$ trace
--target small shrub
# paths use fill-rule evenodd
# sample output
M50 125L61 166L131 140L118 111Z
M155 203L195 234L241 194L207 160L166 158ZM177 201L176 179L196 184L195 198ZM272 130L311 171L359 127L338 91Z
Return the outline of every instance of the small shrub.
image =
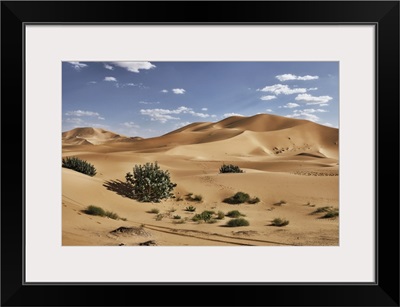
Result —
M179 196L175 199L178 201L183 201L183 198L180 196Z
M279 218L275 218L271 223L271 226L276 226L280 227L285 226L289 224L289 221L284 219Z
M287 203L286 201L282 200L281 200L278 202L273 204L276 206L280 206Z
M127 218L119 218L123 221L127 221Z
M181 219L181 216L177 215L175 215L174 214L173 219Z
M339 211L337 210L333 210L326 213L326 214L321 217L323 218L331 218L338 217L339 215Z
M159 213L159 209L155 208L150 209L152 210L147 211L148 213L157 214Z
M312 212L312 214L323 213L329 212L333 210L333 207L331 206L326 206L324 207L320 207L316 209L316 210Z
M192 212L193 212L197 209L193 206L189 206L185 208L185 211Z
M176 208L172 208L168 211L170 212L171 212L171 213L176 211Z
M186 223L186 219L177 219L179 220L174 220L173 223L176 224L182 224Z
M212 213L209 212L211 211L204 211L200 214L196 214L192 219L194 221L203 221L208 222L212 217Z
M115 213L110 211L106 211L108 212L105 212L105 216L112 219L116 220L120 219L118 215L118 214Z
M163 219L164 215L162 214L157 214L155 218L157 222L158 221L161 221Z
M132 189L133 198L139 201L144 202L158 202L162 199L169 198L173 196L172 191L176 186L177 184L171 182L170 175L168 171L161 170L156 161L155 163L147 163L144 165L135 165L133 170L133 174L129 173L125 176L127 183L131 185Z
M249 204L255 204L261 201L260 200L258 197L254 197L249 200L248 201Z
M67 157L62 159L62 167L70 169L72 169L81 173L91 176L95 176L97 172L95 167L91 164L84 160L80 159L76 157Z
M241 216L246 216L244 215L237 210L232 210L234 211L230 211L225 215L231 218L237 218Z
M223 164L220 168L220 173L243 173L243 170L242 170L237 166L230 164Z
M100 207L95 206L91 205L87 207L85 211L84 209L84 213L91 215L100 216L105 216L106 214L106 212Z
M248 221L246 219L242 218L234 218L236 219L229 220L226 224L226 226L231 227L250 226L248 225L250 225Z
M231 204L239 204L247 202L250 198L249 194L242 192L237 192L236 194L230 197L223 200L223 202Z
M186 195L186 200L190 201L194 201L199 202L203 200L203 199L202 195L193 195L193 193L190 193Z
M218 220L223 219L224 219L225 215L224 212L220 211L218 211L217 215L217 219L220 219Z
M117 213L112 212L110 211L106 211L100 207L99 207L91 205L84 210L84 213L91 215L99 216L103 217L107 217L115 220L119 220L120 219L125 221L128 219L124 218L120 218Z
M212 218L211 219L207 221L207 223L212 224L219 222L216 220L218 219Z

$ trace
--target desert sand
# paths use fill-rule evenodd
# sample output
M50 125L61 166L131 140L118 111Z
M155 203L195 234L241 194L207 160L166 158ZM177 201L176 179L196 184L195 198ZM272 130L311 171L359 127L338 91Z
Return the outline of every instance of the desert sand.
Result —
M276 246L280 245L299 246L339 246L339 218L322 218L323 213L313 213L317 208L329 206L339 209L339 130L305 120L294 119L267 114L260 114L249 117L234 116L215 123L210 122L194 123L161 136L147 139L125 136L97 128L78 128L62 133L62 157L75 156L96 166L97 174L93 177L62 167L62 245L67 246L137 246L146 242L160 246ZM126 196L125 176L137 164L147 163L157 162L161 169L169 171L172 182L178 184L173 192L175 197L156 203L140 202ZM194 215L205 210L228 212L234 210L239 210L249 222L250 226L230 227L224 226L231 218L226 216L214 223L198 222L190 220ZM222 201L239 191L247 193L252 197L258 197L261 202L254 204L227 204ZM89 215L83 212L90 204L118 214L125 220ZM222 164L234 164L243 169L243 173L218 173ZM279 227L270 225L273 218L284 218L290 222L287 226ZM189 192L203 197L200 202L187 199ZM197 207L195 212L184 211L187 206ZM149 213L152 209L159 209L159 214ZM124 231L112 231L124 226ZM180 216L180 220L175 219L176 214Z

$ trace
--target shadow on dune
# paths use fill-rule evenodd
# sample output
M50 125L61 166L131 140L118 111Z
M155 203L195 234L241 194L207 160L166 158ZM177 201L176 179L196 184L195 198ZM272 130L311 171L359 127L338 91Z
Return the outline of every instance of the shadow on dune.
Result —
M130 184L122 181L120 180L110 180L108 181L104 181L106 182L102 185L108 189L109 190L114 192L124 197L133 198L132 188Z

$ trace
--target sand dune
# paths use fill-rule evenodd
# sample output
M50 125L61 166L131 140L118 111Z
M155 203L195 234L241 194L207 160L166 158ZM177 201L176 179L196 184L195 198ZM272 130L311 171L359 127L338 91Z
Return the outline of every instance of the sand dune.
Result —
M321 219L321 214L311 214L319 207L331 206L335 208L339 206L338 177L339 137L338 130L307 121L265 114L260 114L250 117L230 117L215 123L208 122L194 123L159 137L146 139L131 138L98 128L78 128L63 133L63 156L77 156L95 165L97 172L96 176L90 177L69 169L62 169L63 245L137 245L150 241L159 245L339 245L339 219ZM128 197L125 176L135 165L157 161L162 169L170 171L172 181L178 184L174 191L176 198L165 200L159 203L142 203ZM233 228L223 226L230 218L226 217L213 224L195 222L190 219L195 213L184 211L188 205L196 206L196 213L208 210L227 212L233 210L240 210L250 222L250 226ZM260 198L259 204L230 205L222 201L240 190ZM116 220L88 215L83 212L88 205L95 205L116 213L127 220ZM239 174L219 174L219 168L224 163L231 163L240 167L244 172ZM270 226L272 219L277 217L289 219L291 223L283 228ZM189 193L202 194L202 202L194 202L184 196ZM147 212L156 207L164 217L157 221L156 215ZM128 228L129 232L111 232L120 227ZM181 217L182 223L177 223L176 215ZM284 199L285 205L275 205Z

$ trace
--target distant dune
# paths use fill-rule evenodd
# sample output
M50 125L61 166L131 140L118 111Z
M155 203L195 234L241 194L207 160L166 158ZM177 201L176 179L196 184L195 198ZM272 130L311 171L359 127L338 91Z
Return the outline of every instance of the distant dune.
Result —
M203 122L193 123L160 136L150 138L130 137L98 128L78 128L62 133L62 156L77 156L96 166L97 174L91 177L66 168L62 168L62 218L63 245L107 245L111 246L130 245L138 246L150 241L162 246L253 245L295 245L312 246L339 245L339 218L321 218L324 213L314 213L319 207L339 209L339 130L308 121L266 114L247 117L233 116L217 122ZM162 169L170 171L172 181L178 184L173 193L177 197L157 203L142 203L128 197L126 193L125 175L136 165L156 161ZM251 224L246 227L233 228L224 226L231 219L226 216L212 223L199 223L192 220L193 216L205 210L227 213L232 210L239 210ZM227 204L223 200L241 190L259 198L260 203L235 205ZM125 220L117 220L85 214L85 207L94 205L117 214ZM222 163L238 165L245 172L234 174L219 174ZM275 218L287 218L291 223L284 227L273 227L270 222ZM190 193L202 195L202 201L194 202L184 196ZM126 234L113 231L121 227L132 231ZM197 207L195 212L188 212L185 208L189 206ZM159 214L148 213L153 209L159 210Z
M68 131L62 133L62 141L63 145L96 145L103 144L111 142L124 142L141 140L143 138L137 137L133 137L133 138L118 134L99 128L85 127L80 128L76 128L72 130Z

